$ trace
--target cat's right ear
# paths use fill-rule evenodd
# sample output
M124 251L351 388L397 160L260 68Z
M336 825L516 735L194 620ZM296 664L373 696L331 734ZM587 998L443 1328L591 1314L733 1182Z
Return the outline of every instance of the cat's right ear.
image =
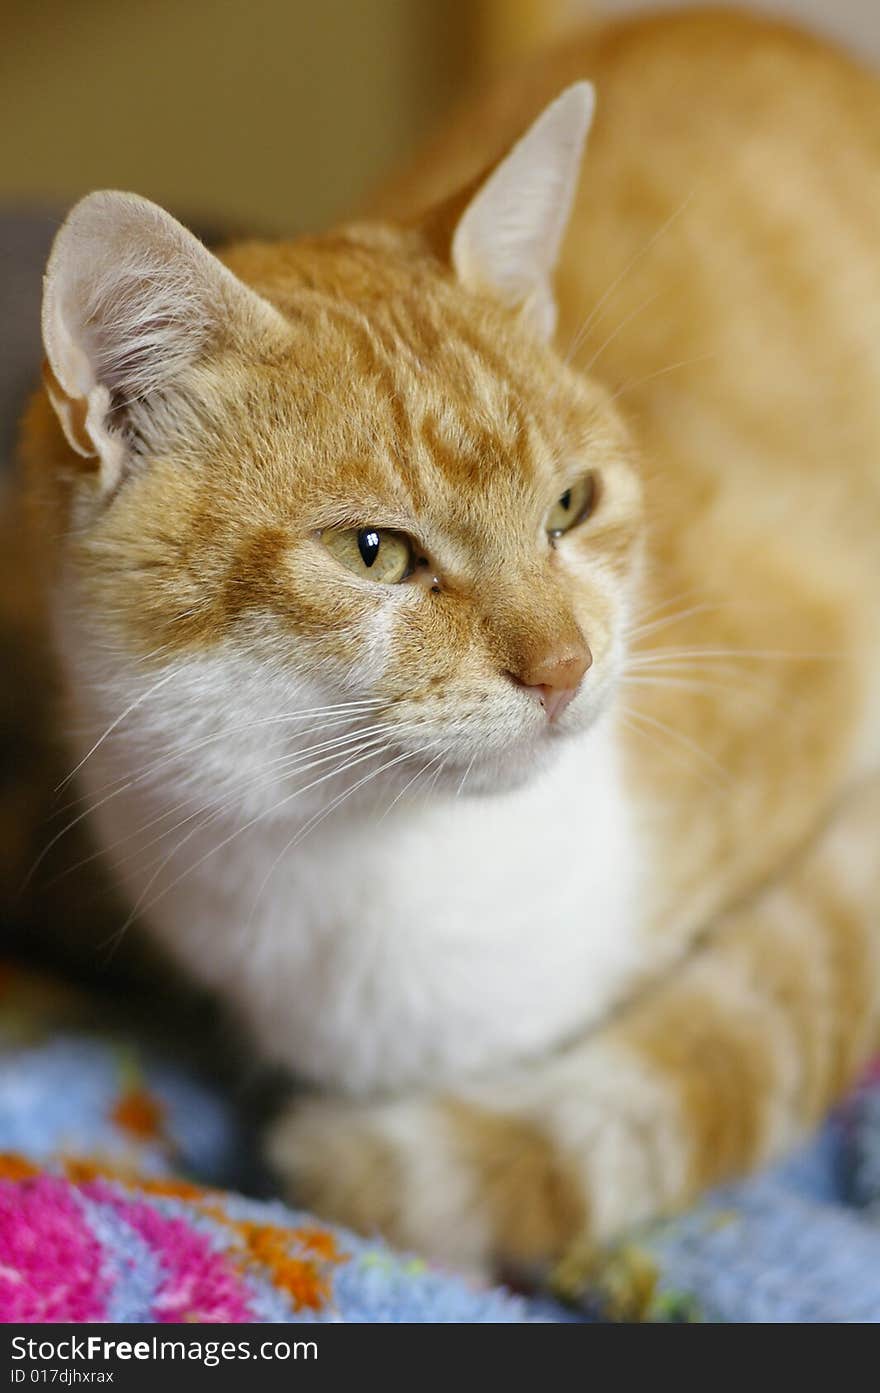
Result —
M556 309L552 281L578 186L585 143L593 118L596 93L588 81L574 83L545 108L521 138L486 178L465 193L464 207L461 194L440 211L440 235L445 234L451 213L456 219L449 241L448 256L461 283L468 289L485 293L521 314L542 338L550 339L556 324Z
M127 193L97 192L75 205L56 237L44 280L42 323L48 393L70 446L82 456L96 458L102 489L113 490L125 469L129 448L126 425L131 406L172 385L186 368L230 341L257 343L284 326L279 313L238 279L176 220L150 201Z

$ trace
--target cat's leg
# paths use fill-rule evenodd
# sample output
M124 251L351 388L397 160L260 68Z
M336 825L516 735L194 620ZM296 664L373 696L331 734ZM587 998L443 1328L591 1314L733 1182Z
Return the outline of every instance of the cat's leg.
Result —
M795 1142L845 1090L880 1040L880 781L855 793L785 877L725 919L692 955L601 1030L553 1057L472 1083L452 1096L411 1096L381 1104L317 1103L291 1111L276 1127L271 1150L295 1200L362 1231L383 1233L402 1245L460 1264L526 1263L553 1258L578 1240L603 1241L643 1219L680 1208L706 1187L771 1159Z

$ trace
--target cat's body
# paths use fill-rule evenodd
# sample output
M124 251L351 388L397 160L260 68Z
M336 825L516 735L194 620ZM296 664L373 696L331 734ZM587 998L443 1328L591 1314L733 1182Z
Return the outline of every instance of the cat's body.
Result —
M880 541L880 89L836 54L784 30L722 15L637 21L571 46L473 110L379 206L405 227L368 226L285 247L242 246L224 259L253 295L136 206L92 203L51 264L45 330L60 434L45 400L33 408L26 440L37 521L46 536L77 529L51 562L55 635L84 732L76 756L102 842L128 892L166 948L239 1011L263 1056L361 1102L317 1102L279 1129L274 1154L318 1206L454 1259L547 1257L584 1232L601 1237L787 1145L848 1081L877 1038L880 1015ZM417 216L489 167L560 88L588 76L598 87L598 113L558 271L560 355L572 347L572 373L542 343L552 318L544 262L529 273L517 261L518 212L493 262L493 220L522 172L513 155L480 193L421 223ZM558 167L552 197L525 184L542 217L538 259L560 233L587 117L576 87L532 137L535 170ZM329 572L319 542L373 524L416 536L411 576L393 591ZM167 301L152 303L123 279L79 287L76 251L106 239L123 269L131 245L147 248L131 273L149 284L180 256ZM540 518L588 469L599 487L577 528L546 537ZM167 338L182 304L198 330Z

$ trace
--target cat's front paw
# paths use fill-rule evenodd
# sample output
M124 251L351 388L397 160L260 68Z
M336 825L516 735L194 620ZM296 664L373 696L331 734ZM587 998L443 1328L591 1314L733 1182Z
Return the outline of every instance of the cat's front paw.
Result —
M368 1236L380 1234L396 1246L474 1274L540 1270L587 1237L589 1227L581 1176L544 1128L530 1118L493 1112L460 1100L413 1096L383 1103L316 1101L293 1105L278 1119L269 1138L269 1154L289 1201Z
M491 1247L488 1221L455 1154L453 1138L438 1119L436 1106L416 1098L390 1102L308 1101L290 1105L275 1122L268 1137L268 1156L289 1202L369 1237L380 1235L396 1246L473 1273L487 1273Z

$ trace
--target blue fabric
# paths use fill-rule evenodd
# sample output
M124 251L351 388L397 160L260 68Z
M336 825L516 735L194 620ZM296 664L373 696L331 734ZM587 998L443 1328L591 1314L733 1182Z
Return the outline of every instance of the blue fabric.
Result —
M347 1259L333 1273L331 1315L292 1314L289 1297L249 1277L251 1308L261 1320L299 1319L475 1321L571 1320L880 1321L880 1074L865 1083L810 1145L775 1170L709 1197L685 1217L637 1232L581 1275L563 1265L554 1282L570 1303L564 1310L545 1294L528 1301L504 1292L486 1291L345 1233L338 1237ZM67 1017L62 1024L7 990L15 1010L0 1013L0 1150L58 1170L59 1158L85 1157L142 1177L184 1175L214 1186L234 1174L242 1143L233 1107L181 1063L171 1063ZM145 1319L147 1295L160 1282L156 1252L116 1216L110 1201L85 1189L80 1199L92 1227L122 1271L106 1307L109 1319ZM263 1204L231 1194L223 1197L225 1224L248 1221L301 1227L306 1218L280 1206ZM151 1099L162 1126L133 1126L119 1100ZM177 1213L184 1201L153 1196L158 1213ZM200 1209L194 1222L211 1226Z

